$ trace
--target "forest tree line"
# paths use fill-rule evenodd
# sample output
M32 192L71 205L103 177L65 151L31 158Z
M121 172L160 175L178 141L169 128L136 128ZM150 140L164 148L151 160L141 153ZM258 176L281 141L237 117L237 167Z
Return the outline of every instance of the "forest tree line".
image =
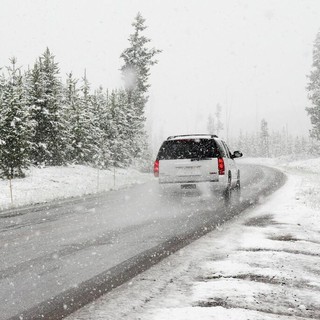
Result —
M302 155L310 155L319 153L319 146L313 138L302 136L291 135L285 127L280 131L275 131L269 132L268 128L268 124L266 120L262 118L259 132L240 132L237 138L230 138L230 144L233 148L241 151L247 157L258 157L275 158L285 156L291 156L298 157Z
M145 21L139 12L132 24L134 32L129 38L130 46L122 52L121 57L124 62L121 70L125 83L124 88L110 91L101 87L93 91L85 73L81 80L77 79L70 72L65 81L61 80L59 68L54 56L48 48L36 61L33 67L23 72L18 66L16 58L11 58L9 66L3 68L0 78L0 176L6 178L23 177L25 169L31 165L44 166L59 166L69 164L85 164L100 168L108 168L112 166L121 167L129 165L136 159L147 160L149 155L145 125L144 109L148 99L147 93L149 86L148 79L150 72L150 66L158 62L152 58L161 51L154 49L148 49L146 45L150 40L141 34L145 27Z
M302 154L320 154L320 143L310 135L310 137L302 136L295 136L289 133L288 129L284 128L279 131L274 131L270 132L269 128L269 124L266 119L262 119L258 130L254 132L249 132L240 130L239 134L228 138L228 143L232 149L242 151L245 157L276 157L292 155L294 156L298 156ZM207 119L207 132L219 135L224 131L224 125L221 114L223 108L221 104L217 104L215 114L210 114Z

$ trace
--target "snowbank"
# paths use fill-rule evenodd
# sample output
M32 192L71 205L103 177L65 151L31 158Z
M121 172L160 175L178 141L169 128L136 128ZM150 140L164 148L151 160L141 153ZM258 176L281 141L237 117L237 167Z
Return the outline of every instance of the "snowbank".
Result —
M11 201L10 185L9 181L4 180L0 180L0 210L26 205L51 201L55 199L60 199L97 193L114 189L122 188L134 184L147 182L154 177L150 174L142 173L134 169L100 170L85 166L77 165L72 165L63 167L47 167L43 168L33 167L27 172L26 178L22 179L12 179L12 199Z
M282 169L288 168L303 169L303 170L315 173L320 173L320 157L311 158L313 157L306 155L298 157L298 159L291 156L282 157L276 158L245 158L237 159L237 163L250 164L259 164L267 166L284 168Z

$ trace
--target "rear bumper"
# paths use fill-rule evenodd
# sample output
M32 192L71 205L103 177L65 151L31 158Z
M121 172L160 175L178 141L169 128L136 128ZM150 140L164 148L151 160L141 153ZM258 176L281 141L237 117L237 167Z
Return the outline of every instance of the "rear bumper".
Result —
M159 184L162 185L170 185L177 184L175 185L192 184L199 184L208 183L214 185L219 185L226 186L228 181L227 182L227 177L226 175L204 176L182 176L184 177L179 176L161 175L161 173L158 179L159 179Z
M159 184L163 185L170 184L187 184L194 183L192 184L207 183L219 183L219 180L188 180L180 181L182 180L176 181L172 181L160 180L159 178Z
M176 182L164 182L159 180L159 184L161 189L163 190L170 191L176 191L188 189L205 190L218 191L222 191L227 187L227 183L226 182L222 180L216 181L195 181L193 180L180 182L182 181Z
M159 183L162 184L174 184L193 183L201 183L206 182L213 183L213 182L217 183L224 179L222 178L224 177L219 178L218 176L212 177L194 176L161 176L160 174L159 179Z

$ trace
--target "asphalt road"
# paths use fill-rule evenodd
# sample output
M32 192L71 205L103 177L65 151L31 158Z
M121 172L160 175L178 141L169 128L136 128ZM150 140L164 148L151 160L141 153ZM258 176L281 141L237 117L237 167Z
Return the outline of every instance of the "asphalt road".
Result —
M279 171L264 167L250 165L241 167L242 177L241 198L236 191L230 204L226 204L219 197L207 192L193 192L183 195L161 196L156 181L123 190L110 192L82 200L74 200L46 207L34 207L0 216L0 319L59 319L116 287L159 261L168 255L239 214L243 210L256 204L262 196L269 194L285 182L285 177Z

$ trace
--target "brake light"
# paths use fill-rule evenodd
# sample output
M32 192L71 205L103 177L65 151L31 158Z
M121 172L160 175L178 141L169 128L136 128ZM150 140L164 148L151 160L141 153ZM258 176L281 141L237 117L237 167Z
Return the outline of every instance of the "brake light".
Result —
M159 177L159 160L156 160L154 163L154 175L155 177Z
M218 158L218 167L219 175L224 175L225 173L225 166L223 158Z

